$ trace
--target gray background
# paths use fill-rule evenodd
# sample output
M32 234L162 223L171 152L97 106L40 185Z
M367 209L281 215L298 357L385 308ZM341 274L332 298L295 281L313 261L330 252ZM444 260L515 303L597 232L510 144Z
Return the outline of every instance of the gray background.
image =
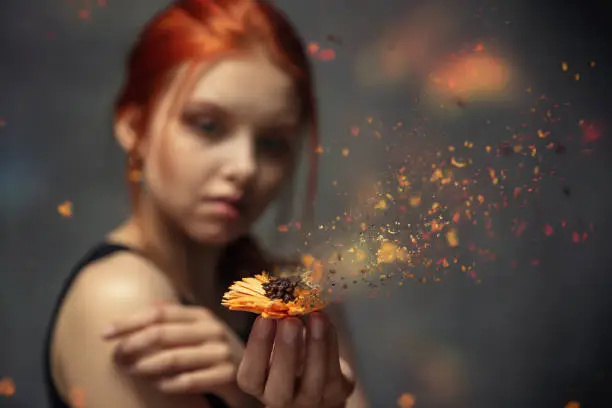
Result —
M561 193L559 183L544 183L541 197L529 213L534 224L563 219L584 228L592 221L596 229L585 245L573 245L567 235L554 235L545 241L533 234L522 240L503 235L498 243L502 261L480 267L483 284L477 285L460 273L451 273L434 286L408 283L387 297L354 296L347 304L348 317L359 359L359 370L374 407L393 407L400 393L415 393L418 407L560 407L571 398L583 402L585 407L612 406L607 390L610 386L610 263L612 259L608 236L612 223L608 213L612 199L610 134L606 132L589 157L579 152L579 142L568 144L568 154L548 157L545 164L562 172L572 192L570 198ZM123 159L110 134L111 103L121 80L124 53L144 21L167 2L159 0L112 1L102 9L91 2L92 18L83 22L76 13L87 1L3 0L0 10L0 117L7 122L0 130L0 376L12 376L18 388L15 397L0 397L1 407L45 407L41 384L41 341L52 303L67 272L85 250L124 217L130 207L124 192ZM359 51L398 21L398 16L418 10L424 2L352 0L278 1L307 38L325 44L329 33L342 39L335 62L316 63L324 145L339 146L353 124L362 124L369 114L386 123L401 121L431 134L432 143L460 145L468 138L478 145L497 145L509 135L505 127L520 128L529 102L472 104L455 115L437 116L433 108L417 102L425 79L417 75L400 87L363 87L353 73ZM576 132L575 120L583 116L610 124L610 58L606 43L611 9L597 2L509 1L459 0L442 4L457 22L454 31L435 48L434 53L451 52L463 43L493 38L519 72L523 84L556 101L573 103L567 120L555 128L566 137ZM336 195L331 179L357 185L359 177L384 170L389 156L365 142L351 145L350 166L333 155L323 155L318 211L320 219L328 219L342 212L344 204ZM585 72L580 82L573 81L559 67L562 59ZM60 218L55 207L67 199L75 203L73 219ZM389 132L385 136L399 154L410 151L409 143ZM466 231L476 243L487 242L484 233ZM528 265L533 257L541 260L539 269ZM499 222L508 224L523 209ZM597 60L597 70L588 70L590 60ZM509 259L517 259L517 269L510 268ZM265 237L271 239L270 228L263 228Z

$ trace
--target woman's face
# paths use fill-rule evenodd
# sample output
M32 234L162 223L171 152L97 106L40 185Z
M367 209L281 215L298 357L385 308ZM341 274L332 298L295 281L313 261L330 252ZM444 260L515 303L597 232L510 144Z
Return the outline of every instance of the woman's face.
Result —
M154 115L142 150L143 172L147 193L170 219L179 225L191 239L201 243L224 245L244 234L275 197L283 184L292 175L299 143L300 125L300 107L292 79L262 55L255 54L223 59L206 67L181 109L172 108L172 101L161 101ZM167 99L175 98L171 85Z

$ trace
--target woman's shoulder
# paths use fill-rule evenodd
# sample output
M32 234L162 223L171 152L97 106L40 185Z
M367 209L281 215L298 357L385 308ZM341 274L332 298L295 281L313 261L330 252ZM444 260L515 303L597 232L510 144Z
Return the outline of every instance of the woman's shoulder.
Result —
M168 303L178 303L178 299L170 283L161 271L148 261L135 254L126 251L106 257L86 266L77 276L62 305L56 320L50 359L54 384L62 398L67 401L74 389L84 393L93 408L111 406L128 406L136 408L153 406L160 407L204 407L200 398L163 395L144 379L132 378L114 363L114 349L118 341L104 339L104 331L117 320L146 309L160 301Z
M60 310L60 318L65 321L79 324L92 323L98 320L105 320L112 319L148 306L160 301L171 302L179 300L170 281L153 263L133 252L123 251L101 259L85 266L80 272L67 293Z
M112 323L125 315L140 311L160 301L171 302L178 300L170 283L160 270L147 260L133 253L125 251L106 257L87 265L81 270L68 291L57 314L51 345L51 357L53 376L61 394L66 395L68 389L77 386L98 386L113 382L113 375L117 374L112 365L112 344L103 340L102 336L105 329ZM114 385L108 385L113 390Z
M124 251L99 260L86 266L79 274L71 291L77 296L82 295L89 299L95 298L102 301L106 299L111 300L139 301L156 300L171 300L176 297L176 293L171 282L163 272L154 264L144 257L134 252Z

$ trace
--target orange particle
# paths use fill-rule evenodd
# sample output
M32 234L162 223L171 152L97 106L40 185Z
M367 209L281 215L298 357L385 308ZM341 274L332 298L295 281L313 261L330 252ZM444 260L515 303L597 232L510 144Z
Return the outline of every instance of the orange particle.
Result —
M279 225L277 229L278 229L279 232L288 232L289 228L289 226L287 225Z
M460 162L456 160L454 156L452 157L451 158L451 164L456 167L461 168L465 167L470 163L466 162Z
M77 408L84 408L85 406L85 394L82 388L78 387L75 387L70 390L69 395L69 399L72 407Z
M0 395L2 396L9 397L14 395L16 390L15 384L13 380L9 377L3 377L0 381Z
M452 220L454 223L458 223L460 221L461 215L459 212L457 212L453 215Z
M323 49L316 53L316 58L322 61L329 61L335 59L336 55L335 51L332 49Z
M324 146L320 145L316 148L315 152L318 154L322 154L324 151L323 147Z
M561 65L562 70L565 72L568 70L568 65L566 61L563 61Z
M64 217L68 218L72 217L73 213L73 206L72 202L68 201L66 201L58 205L57 209L60 215Z
M401 408L413 408L415 404L416 400L414 396L413 395L408 393L404 393L398 398L397 403L398 407Z
M303 264L305 268L311 268L315 260L315 259L312 255L308 254L306 254L302 256L302 264Z
M580 408L581 406L581 404L579 402L575 401L570 401L563 407L566 408Z
M549 132L545 132L541 130L538 130L537 133L539 138L545 138L551 133Z
M474 51L479 52L483 51L484 49L484 45L481 43L479 43L475 46Z
M348 157L349 155L349 149L347 148L343 148L342 151L342 156L344 157Z
M353 126L351 129L351 134L354 136L358 136L360 131L360 128L357 126Z
M312 55L317 53L318 52L320 48L318 44L313 42L312 42L308 44L307 48L307 52Z
M459 245L459 240L457 231L454 229L450 229L446 234L446 238L448 243L450 247L458 247Z

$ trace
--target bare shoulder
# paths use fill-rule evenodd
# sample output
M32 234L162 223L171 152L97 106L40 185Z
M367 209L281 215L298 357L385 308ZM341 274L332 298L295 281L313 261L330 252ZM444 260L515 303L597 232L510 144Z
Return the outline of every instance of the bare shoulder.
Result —
M171 284L160 270L147 260L129 252L122 252L91 264L82 270L70 289L58 314L51 346L53 377L60 392L67 401L73 390L79 390L85 397L87 406L92 408L114 406L171 408L175 406L202 407L204 403L194 397L171 397L160 394L149 383L131 378L115 365L112 357L114 343L102 340L102 334L106 327L117 319L137 312L151 306L160 301L172 303L178 301Z

